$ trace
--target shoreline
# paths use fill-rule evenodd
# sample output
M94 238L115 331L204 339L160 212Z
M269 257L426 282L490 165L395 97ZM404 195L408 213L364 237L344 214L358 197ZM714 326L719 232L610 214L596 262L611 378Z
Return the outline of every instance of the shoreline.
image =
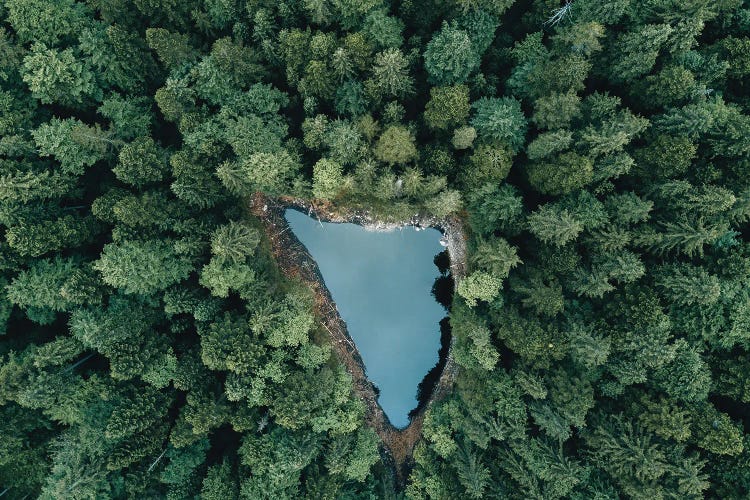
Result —
M452 217L441 220L434 217L417 214L405 221L382 223L365 211L342 212L340 208L325 204L317 204L313 201L288 197L271 198L257 192L250 202L250 212L260 219L271 245L275 259L281 270L286 276L299 279L312 289L314 294L316 314L330 336L330 341L339 361L345 365L352 378L354 393L365 405L365 420L377 433L383 444L381 453L384 463L392 468L398 486L403 489L411 464L413 450L420 438L425 413L433 404L446 396L453 387L457 373L457 367L452 357L453 337L447 352L444 367L423 407L414 415L406 428L400 429L392 425L377 401L377 391L374 385L366 376L364 363L355 344L349 335L346 325L340 316L315 262L290 229L283 214L285 209L292 208L305 212L323 222L342 223L354 223L373 231L391 231L408 226L437 228L444 236L450 260L450 271L455 285L466 276L466 254L465 235L460 218Z

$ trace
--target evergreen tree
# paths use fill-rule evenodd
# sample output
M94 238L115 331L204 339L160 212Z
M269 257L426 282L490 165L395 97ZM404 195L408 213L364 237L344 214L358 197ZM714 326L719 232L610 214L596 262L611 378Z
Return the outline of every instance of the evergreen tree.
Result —
M473 70L479 66L481 53L479 53L473 45L468 33L456 26L444 22L440 31L433 36L432 40L428 43L424 54L425 66L430 78L431 83L439 85L452 85L464 83Z
M463 124L468 117L469 113L469 92L467 87L462 85L458 85L447 87L433 87L430 91L431 98L425 108L424 117L426 122L430 128L439 129L444 129Z
M60 51L50 48L40 42L34 45L30 54L24 58L23 69L23 79L31 91L33 96L38 99L44 104L58 104L63 106L76 107L91 99L97 100L101 99L101 90L96 84L93 72L85 63L78 58L70 48Z
M127 293L135 293L148 294L158 290L162 290L179 281L186 278L193 269L193 265L188 257L177 253L174 246L165 241L153 240L144 242L132 241L125 241L121 243L111 243L106 246L99 260L94 263L94 267L101 273L103 281L111 286L120 288Z
M475 114L471 121L472 126L476 127L479 137L486 140L499 142L507 146L513 151L517 151L523 143L526 131L526 119L521 111L520 104L517 100L510 98L483 98L471 104Z

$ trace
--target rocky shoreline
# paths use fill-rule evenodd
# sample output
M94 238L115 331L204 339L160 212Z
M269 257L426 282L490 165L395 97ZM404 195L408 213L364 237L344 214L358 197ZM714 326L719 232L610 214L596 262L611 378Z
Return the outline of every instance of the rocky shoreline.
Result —
M324 329L330 334L331 344L340 360L347 368L352 377L355 392L366 406L366 422L375 429L384 444L381 451L384 461L392 467L398 485L403 486L412 463L412 454L415 446L420 438L425 412L434 402L440 400L452 389L458 369L452 358L452 340L447 355L444 368L426 404L411 420L410 424L404 429L398 429L391 424L377 401L377 390L372 382L367 379L364 363L339 314L315 262L290 229L283 214L286 208L296 208L323 222L354 223L374 231L391 231L407 226L438 229L444 236L444 244L449 253L451 273L456 283L466 275L466 245L462 221L457 217L442 219L416 214L408 220L397 222L381 222L366 212L355 210L348 212L338 207L302 199L286 197L273 198L257 193L250 202L250 212L261 220L278 264L283 273L289 277L299 279L314 291L316 312Z

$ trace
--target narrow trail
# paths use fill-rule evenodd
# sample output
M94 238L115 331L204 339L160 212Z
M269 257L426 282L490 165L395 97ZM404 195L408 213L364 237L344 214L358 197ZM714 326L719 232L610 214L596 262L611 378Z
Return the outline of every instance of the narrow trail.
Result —
M420 438L426 409L443 398L452 390L458 369L452 357L452 340L447 356L445 366L426 404L411 420L410 424L404 429L398 429L392 425L378 403L375 386L367 379L364 364L359 352L339 314L315 262L290 229L283 214L286 208L298 208L325 222L352 222L374 230L390 230L409 225L437 228L446 236L452 276L457 283L466 275L466 246L464 230L460 218L439 219L416 216L410 220L399 223L381 223L365 213L357 212L343 214L329 205L317 205L307 200L283 197L274 199L258 192L250 201L250 212L261 220L277 263L286 276L300 280L313 290L315 298L315 311L323 328L329 333L332 347L336 351L338 358L347 368L352 377L355 394L362 400L366 407L365 420L377 433L382 441L381 455L385 463L392 467L398 487L403 489L413 462L413 450Z

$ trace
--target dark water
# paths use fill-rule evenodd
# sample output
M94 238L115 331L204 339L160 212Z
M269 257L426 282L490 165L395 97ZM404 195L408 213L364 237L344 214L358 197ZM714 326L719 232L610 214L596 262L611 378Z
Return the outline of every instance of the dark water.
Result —
M417 406L417 387L425 376L437 363L441 337L440 321L446 314L445 309L433 298L432 287L440 273L433 260L443 249L439 243L441 235L436 229L416 230L413 226L388 232L369 231L356 224L322 223L295 210L289 209L284 214L297 238L304 244L316 262L341 316L363 359L368 377L380 390L379 402L392 424L399 428L409 424L408 413Z

